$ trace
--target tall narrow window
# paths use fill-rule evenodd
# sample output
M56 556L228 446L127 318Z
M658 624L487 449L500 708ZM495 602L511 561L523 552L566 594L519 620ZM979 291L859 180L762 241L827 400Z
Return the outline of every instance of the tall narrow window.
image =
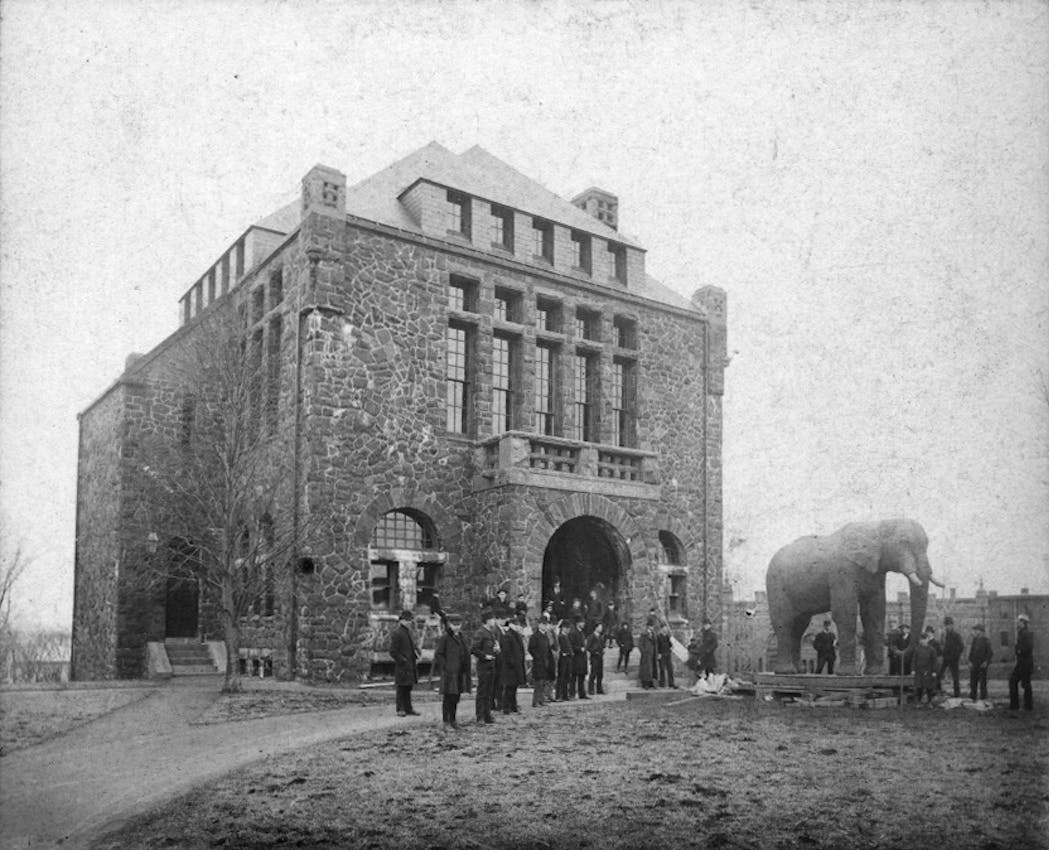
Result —
M216 298L216 269L212 268L207 275L207 303L212 303Z
M454 275L449 278L448 291L449 308L461 312L477 312L477 282L473 280Z
M561 332L561 318L562 308L559 302L545 298L538 298L536 304L536 328L540 330L552 332Z
M592 391L594 372L592 358L578 353L574 359L574 418L572 438L584 441L593 441Z
M553 247L553 227L551 222L542 219L534 218L533 223L533 253L536 258L540 258L550 263L553 263L554 254Z
M271 271L269 281L269 287L270 291L269 298L269 309L272 309L283 301L283 266L278 266Z
M258 436L264 405L263 384L264 342L264 331L260 326L252 335L249 357L249 389L250 409L249 432L253 438Z
M282 317L278 315L270 321L268 339L266 384L267 382L266 419L269 433L274 433L277 427L279 406L282 335Z
M236 243L235 254L235 279L239 280L244 273L245 269L245 244L243 238Z
M187 395L183 400L180 415L180 437L179 441L181 446L187 447L191 444L196 411L196 397L193 395Z
M230 254L227 252L223 257L221 263L221 294L224 295L228 293L230 281Z
M612 243L608 243L608 249L610 264L610 276L619 282L626 283L627 278L626 251L625 247Z
M636 439L635 429L636 365L633 361L616 359L613 363L612 389L613 409L613 444L621 446L634 446Z
M493 433L497 434L512 430L512 366L512 340L498 335L493 337Z
M512 252L514 247L514 217L513 210L492 204L491 208L492 224L492 242L493 246Z
M467 405L469 397L469 328L450 323L446 333L446 427L449 432L467 434Z
M470 238L471 233L471 206L469 197L458 192L448 191L447 195L448 213L448 231Z
M571 235L571 239L573 251L573 267L586 273L590 274L592 270L591 253L591 238L588 234L578 231L572 231Z
M620 316L616 316L613 321L613 342L616 347L634 350L637 348L637 337L636 324L633 320Z
M538 433L546 435L554 435L554 395L555 385L554 362L554 351L550 346L537 344L535 358L535 428Z
M494 315L497 320L517 323L521 323L521 305L522 297L520 292L510 289L498 287L495 290Z
M252 307L251 318L252 324L260 321L265 313L265 290L262 285L258 285L252 292Z

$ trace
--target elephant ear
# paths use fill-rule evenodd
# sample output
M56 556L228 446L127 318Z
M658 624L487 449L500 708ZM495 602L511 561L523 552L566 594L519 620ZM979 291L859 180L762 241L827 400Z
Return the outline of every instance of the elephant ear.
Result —
M844 557L850 562L863 569L873 574L878 573L881 553L881 545L877 534L871 529L857 525L849 525L844 530L842 545Z

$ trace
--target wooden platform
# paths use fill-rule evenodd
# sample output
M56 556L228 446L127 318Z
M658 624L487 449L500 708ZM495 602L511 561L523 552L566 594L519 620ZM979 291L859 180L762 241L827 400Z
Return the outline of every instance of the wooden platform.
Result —
M883 700L893 697L899 697L902 688L905 694L914 688L913 676L866 675L848 676L809 674L788 674L756 673L751 675L755 686L755 696L760 699L769 696L798 696L816 702L822 700L843 700L850 705L859 706L875 700Z

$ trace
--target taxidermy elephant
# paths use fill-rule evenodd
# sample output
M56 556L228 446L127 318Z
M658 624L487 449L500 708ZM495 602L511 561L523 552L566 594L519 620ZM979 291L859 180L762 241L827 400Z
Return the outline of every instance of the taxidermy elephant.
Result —
M944 587L933 578L927 554L928 538L920 523L903 518L869 522L849 523L829 536L804 536L778 550L769 563L766 580L770 617L777 641L777 657L774 669L777 673L800 672L801 643L812 616L830 611L838 631L838 675L856 675L857 614L862 622L867 675L881 673L884 664L885 574L891 570L906 575L910 581L911 642L920 634L926 612L929 582Z

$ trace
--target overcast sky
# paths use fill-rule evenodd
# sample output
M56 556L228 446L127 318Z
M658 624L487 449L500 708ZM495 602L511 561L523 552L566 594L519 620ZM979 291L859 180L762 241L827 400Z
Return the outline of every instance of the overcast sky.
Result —
M934 570L965 596L981 581L1000 592L1049 592L1049 407L1039 395L1039 375L1049 375L1049 6L1043 2L765 3L411 3L57 2L5 0L0 31L2 250L0 310L0 489L7 546L20 539L35 561L18 594L21 614L42 623L69 625L72 607L77 414L117 379L128 352L149 350L177 327L177 298L249 224L297 196L299 180L315 162L335 166L356 182L433 139L458 153L476 143L565 198L594 183L619 194L622 228L647 248L648 272L684 294L711 283L728 291L730 364L725 399L724 505L727 576L743 596L763 587L767 559L784 542L856 519L909 514L928 528Z

